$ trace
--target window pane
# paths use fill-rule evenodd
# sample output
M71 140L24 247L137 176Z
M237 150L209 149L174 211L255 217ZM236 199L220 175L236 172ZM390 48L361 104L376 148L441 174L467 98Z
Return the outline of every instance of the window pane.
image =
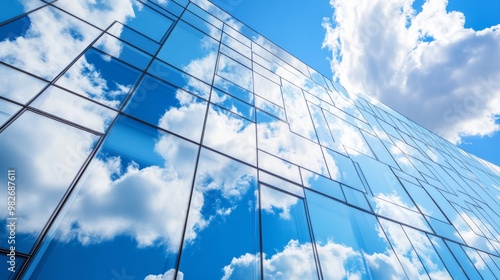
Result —
M94 49L89 49L56 83L56 84L103 104L116 109L120 107L122 103L138 79L140 73L133 68L108 55L106 55Z
M112 110L68 92L54 86L51 86L40 95L31 105L31 106L76 123L94 130L103 134L111 122L116 116L116 112Z
M133 116L141 119L151 124L185 137L196 142L200 142L201 135L206 112L207 102L182 90L161 81L147 74L140 84L125 108L124 112Z
M260 279L260 259L258 207L257 192L257 175L255 169L203 148L200 156L189 213L178 277L182 275L184 279Z
M0 60L8 64L13 65L38 76L51 80L57 75L99 34L98 30L83 22L50 6L36 11L15 21L0 27L0 49L4 50L0 56Z
M211 83L213 77L218 47L219 43L217 41L184 22L179 21L158 54L159 58L189 74L206 82Z
M18 174L16 181L16 190L17 194L16 209L18 226L16 237L17 241L22 241L16 244L16 252L29 253L36 239L50 217L79 170L94 147L98 137L94 135L37 114L26 111L0 134L0 153L5 160L0 161L1 170L15 169ZM0 209L1 228L6 229L7 206ZM1 240L7 240L7 231L1 230L0 235ZM1 201L7 201L7 191L0 193ZM7 186L7 176L0 178L2 185ZM4 248L8 244L2 243Z
M206 123L203 144L246 162L252 165L256 165L256 129L254 123L237 115L219 107L218 106L210 105Z
M322 272L324 279L340 279L351 277L361 279L400 279L407 278L388 242L385 238L381 228L374 216L358 210L336 201L310 191L306 190L307 205L309 212Z
M0 96L2 96L21 103L27 103L31 99L45 87L46 83L41 80L35 78L26 74L4 65L0 64Z
M318 279L314 255L303 200L294 196L284 193L264 185L260 185L261 191L262 238L264 258L264 279Z
M115 124L99 152L90 164L75 190L51 229L29 270L29 277L44 279L64 278L75 273L80 279L93 279L97 276L110 280L118 275L130 275L139 278L166 276L162 279L173 279L168 276L173 274L186 219L188 204L191 191L198 146L171 135L123 117ZM75 262L67 262L61 267L61 259L79 259Z

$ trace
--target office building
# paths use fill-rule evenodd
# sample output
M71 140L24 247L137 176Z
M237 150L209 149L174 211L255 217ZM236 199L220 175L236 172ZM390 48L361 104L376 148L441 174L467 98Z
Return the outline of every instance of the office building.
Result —
M500 279L500 169L454 146L366 94L350 92L319 73L210 2L181 0L169 1L28 1L3 4L0 28L0 206L1 279L443 279Z

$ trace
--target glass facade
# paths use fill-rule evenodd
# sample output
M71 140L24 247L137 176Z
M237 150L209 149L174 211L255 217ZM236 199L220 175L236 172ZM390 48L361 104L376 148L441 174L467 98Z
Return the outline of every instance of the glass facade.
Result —
M500 168L463 151L367 95L347 92L341 85L329 80L210 2L181 0L79 1L10 1L0 10L0 181L0 279L412 279L500 279Z

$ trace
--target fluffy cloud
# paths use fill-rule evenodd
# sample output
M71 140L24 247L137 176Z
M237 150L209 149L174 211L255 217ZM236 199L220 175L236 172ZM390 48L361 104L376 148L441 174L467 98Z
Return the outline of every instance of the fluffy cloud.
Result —
M354 92L362 91L375 96L386 104L451 141L460 142L462 136L475 135L488 135L500 129L499 125L494 122L500 113L500 70L497 66L500 62L498 47L500 43L500 31L498 25L480 31L464 28L465 17L461 12L446 12L447 0L426 0L420 13L413 10L411 0L370 1L366 0L355 2L343 0L330 0L331 5L335 8L333 23L326 18L323 24L327 32L324 43L333 53L331 65L336 77L349 89Z

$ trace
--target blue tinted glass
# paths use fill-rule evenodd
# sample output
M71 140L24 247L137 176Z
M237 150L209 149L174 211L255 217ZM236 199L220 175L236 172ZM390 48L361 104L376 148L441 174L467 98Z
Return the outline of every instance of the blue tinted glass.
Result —
M253 165L257 165L256 150L256 129L254 123L231 112L214 105L210 105L207 118L204 135L203 144Z
M182 19L205 33L210 36L219 41L222 33L222 31L199 17L188 11L187 11L182 15Z
M99 152L94 158L70 199L39 250L27 277L43 279L64 279L71 273L82 279L101 277L108 280L123 274L140 279L165 276L164 280L173 273L185 223L198 147L193 144L123 117L117 121ZM79 259L60 266L61 258ZM139 267L136 262L144 262ZM104 262L102 258L109 260Z
M322 145L329 148L334 148L335 144L332 137L329 129L328 124L327 124L322 111L321 108L313 104L309 103L308 104L312 119L321 145Z
M68 120L89 128L101 133L104 133L112 121L116 116L116 112L112 110L74 94L72 94L59 88L52 86L45 91L31 103L31 106Z
M210 86L203 82L174 68L156 59L155 59L150 66L147 71L152 74L176 86L199 96L205 99L208 99L210 92Z
M169 29L173 22L172 20L166 17L145 5L133 5L135 17L129 17L125 22L126 25L158 42L162 39L167 30ZM150 27L154 26L154 28Z
M172 1L154 0L151 1L162 7L162 8L175 15L178 16L183 12L184 8L176 3Z
M158 54L158 57L168 63L169 63L185 72L194 76L206 82L212 82L219 43L217 41L191 26L180 20L177 24Z
M259 227L258 202L256 194L257 188L257 175L255 169L203 148L200 155L196 176L184 238L182 255L179 268L178 279L182 275L184 279L260 279Z
M324 115L328 124L328 126L335 142L335 146L333 149L337 152L344 154L346 153L344 147L344 146L349 147L360 153L365 154L371 156L372 154L370 148L363 138L359 129L353 125L347 122L341 118L329 112L324 112Z
M141 69L145 69L151 60L151 56L134 47L115 38L105 33L94 45L94 47L110 55L120 59L132 65Z
M467 279L465 274L461 267L442 239L431 235L429 235L429 238L432 242L432 244L444 263L450 275L455 279Z
M299 167L289 162L283 160L268 153L258 150L258 165L260 169L266 170L274 174L278 174L282 177L294 182L300 184L302 183L300 175Z
M330 175L332 179L357 189L363 192L366 192L360 179L353 163L351 159L328 149L323 149Z
M277 119L257 109L257 119L258 123L257 127L258 141L259 148L267 152L297 165L307 168L312 171L325 176L328 176L328 171L324 162L320 146L290 131L288 124Z
M255 107L272 115L277 118L281 119L282 121L286 120L286 116L284 108L281 107L265 99L258 96L255 96Z
M0 127L12 117L15 113L19 111L22 107L16 104L7 101L2 99L0 99Z
M253 122L255 121L255 108L252 106L237 99L232 97L229 95L217 90L213 89L211 96L211 102L220 106L232 112L244 117Z
M401 267L382 230L374 216L358 210L336 201L310 191L306 190L307 204L309 211L321 268L324 279L341 279L349 277L355 277L359 279L382 279L393 278L398 279L405 278L405 273Z
M5 129L0 135L0 153L5 160L0 160L0 168L6 170L14 168L18 174L15 179L17 200L16 205L17 224L19 225L16 229L16 252L29 253L37 237L48 221L53 212L97 142L98 137L92 134L31 112L26 111ZM0 236L1 240L7 240L8 234L6 230L7 207L1 207L0 212ZM6 192L0 193L1 200L7 202L7 188ZM7 176L3 176L0 181L3 185L7 187ZM6 249L7 243L2 242L1 248Z
M343 188L344 194L346 198L347 203L351 204L371 212L371 209L369 204L366 198L365 193L362 192L351 188L346 186L342 186Z
M253 91L252 71L248 68L239 63L232 59L226 56L221 54L219 57L217 68L217 75L249 91Z
M152 55L156 53L159 48L159 44L130 28L125 26L118 22L116 22L107 32L139 48Z
M2 253L0 256L0 261L2 264L2 269L0 272L0 277L1 279L10 280L15 280L18 275L20 271L20 269L24 264L26 260L27 259L18 255L18 254L14 256L14 259L11 259L12 255L16 254L14 253L16 252L11 252L8 249L9 253ZM10 254L11 256L8 255Z
M57 76L67 65L91 43L100 31L68 14L52 7L45 7L6 25L0 27L0 47L3 51L0 55L0 60L6 63L20 68L33 74L50 80Z
M445 241L448 247L453 254L456 259L459 263L462 268L466 273L468 275L469 279L481 279L481 277L476 269L473 264L467 256L460 245L456 243L448 241Z
M153 125L167 130L187 138L196 142L200 142L202 128L205 117L207 102L197 97L148 75L147 74L133 94L124 111L126 113L143 120Z
M275 279L279 278L286 279L318 279L314 255L303 200L294 196L287 194L263 185L260 186L261 202L262 228L262 245L265 258L263 261L266 265L264 267L264 279Z
M496 278L489 267L488 268L488 264L478 253L478 251L471 248L466 247L462 246L467 255L483 278L484 279L492 279ZM492 265L491 262L490 265Z
M379 219L380 223L384 230L387 237L391 243L394 250L409 279L430 279L426 271L419 258L407 237L400 224L394 223L384 219ZM434 250L431 247L430 250Z
M55 83L81 95L113 108L119 108L126 97L138 79L140 74L137 70L127 65L108 55L106 55L94 49L90 49Z
M214 82L214 87L216 87L237 98L250 104L254 104L254 97L253 93L240 87L233 83L225 79L220 77L217 75L215 75Z
M297 87L288 82L283 81L283 98L286 110L294 113L287 114L288 121L290 126L290 130L304 137L313 141L317 142L317 139L313 124L310 116L304 96L300 88Z
M45 87L46 83L41 80L37 79L22 72L13 69L7 66L0 64L0 96L2 96L21 103L26 103L38 93Z
M277 84L266 78L256 73L254 75L254 90L256 94L270 101L277 105L282 107L284 106L280 88L279 84Z
M309 171L302 168L300 169L304 186L312 189L334 198L345 201L343 193L340 184L327 178Z
M451 279L451 276L432 245L426 234L417 230L407 227L403 227L404 230L427 272L431 278L436 278L441 277L444 279Z

